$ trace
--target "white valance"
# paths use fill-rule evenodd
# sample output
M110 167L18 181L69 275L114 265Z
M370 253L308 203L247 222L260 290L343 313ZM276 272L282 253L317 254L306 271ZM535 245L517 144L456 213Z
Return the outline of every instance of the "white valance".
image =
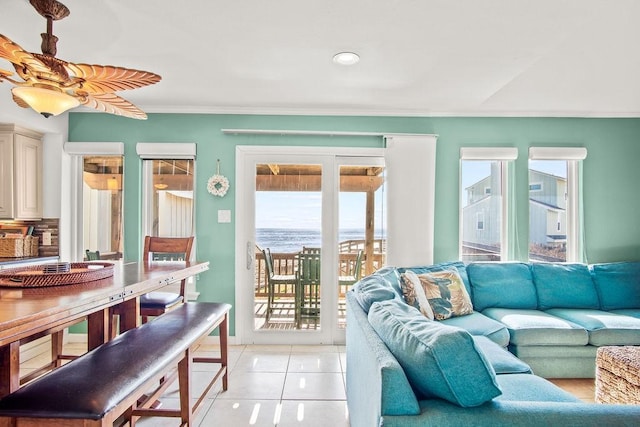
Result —
M491 160L508 161L517 159L518 155L518 149L514 147L462 147L460 150L460 160Z
M149 142L147 143L137 143L136 150L141 159L194 159L196 156L196 143L178 143L174 142L154 143Z
M587 149L584 147L529 147L529 160L584 160L587 156Z
M124 155L124 144L121 142L66 142L64 145L64 152L70 155L86 156L89 155L114 155L112 156Z

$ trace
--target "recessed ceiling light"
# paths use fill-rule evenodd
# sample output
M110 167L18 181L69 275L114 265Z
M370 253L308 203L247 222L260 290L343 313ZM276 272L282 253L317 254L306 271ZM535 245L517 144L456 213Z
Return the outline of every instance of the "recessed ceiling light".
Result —
M352 52L341 52L334 55L333 60L336 63L342 65L353 65L357 63L359 61L360 57L356 53Z

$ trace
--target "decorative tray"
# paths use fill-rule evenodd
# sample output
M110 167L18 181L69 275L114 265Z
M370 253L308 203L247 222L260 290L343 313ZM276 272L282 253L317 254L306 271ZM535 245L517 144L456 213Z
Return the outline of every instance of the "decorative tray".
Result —
M63 263L38 265L26 267L22 267L0 270L0 287L19 287L23 288L57 286L75 284L93 281L103 279L114 275L114 267L112 263L102 262L91 262L89 263Z

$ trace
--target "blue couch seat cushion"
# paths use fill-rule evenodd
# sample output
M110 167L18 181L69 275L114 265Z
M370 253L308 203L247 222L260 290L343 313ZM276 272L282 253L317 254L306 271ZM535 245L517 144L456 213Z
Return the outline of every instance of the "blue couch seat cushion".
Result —
M640 308L635 308L637 309L628 309L610 310L609 312L616 314L633 317L640 319Z
M482 336L474 336L473 338L476 345L482 352L497 374L531 374L532 372L530 366L516 357L505 349L486 337Z
M596 346L617 345L640 345L640 319L599 310L557 308L548 310L546 312L553 315L567 320L580 325L588 331L589 337L589 344Z
M538 297L538 308L542 310L559 307L568 308L584 308L599 309L600 305L596 289L589 267L585 264L538 263L532 263L531 268L532 274Z
M552 383L540 377L534 375L518 374L512 375L500 375L497 377L504 394L495 399L496 403L505 401L534 402L581 402L581 400L572 394L564 390Z
M471 294L475 310L482 312L487 308L496 307L500 308L537 309L537 296L529 265L522 263L470 263L466 268L468 277L471 284Z
M492 399L500 394L495 373L482 352L477 348L473 339L469 333L461 329L428 320L416 309L398 300L388 300L372 304L368 317L371 325L401 365L415 391L418 398L430 398L437 397L463 407L477 406Z
M505 347L509 344L510 335L508 330L505 325L478 312L474 311L473 313L468 315L449 318L440 322L444 324L461 328L467 331L474 336L485 336L500 346Z
M585 328L567 319L561 318L548 313L537 310L529 310L494 308L489 308L481 313L504 324L510 332L510 343L517 345L551 345L580 346L587 345L589 341L589 336Z
M591 266L595 284L601 303L601 310L629 309L640 308L640 266L640 262L621 262L615 263L595 264Z

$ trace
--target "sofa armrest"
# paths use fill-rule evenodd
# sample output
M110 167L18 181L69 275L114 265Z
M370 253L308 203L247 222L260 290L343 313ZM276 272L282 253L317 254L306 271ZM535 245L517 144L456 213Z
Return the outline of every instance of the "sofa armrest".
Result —
M347 293L347 318L346 345L347 365L346 377L347 399L350 417L351 427L372 426L378 426L382 415L416 415L420 413L419 404L402 368L370 325L366 314L351 291Z

